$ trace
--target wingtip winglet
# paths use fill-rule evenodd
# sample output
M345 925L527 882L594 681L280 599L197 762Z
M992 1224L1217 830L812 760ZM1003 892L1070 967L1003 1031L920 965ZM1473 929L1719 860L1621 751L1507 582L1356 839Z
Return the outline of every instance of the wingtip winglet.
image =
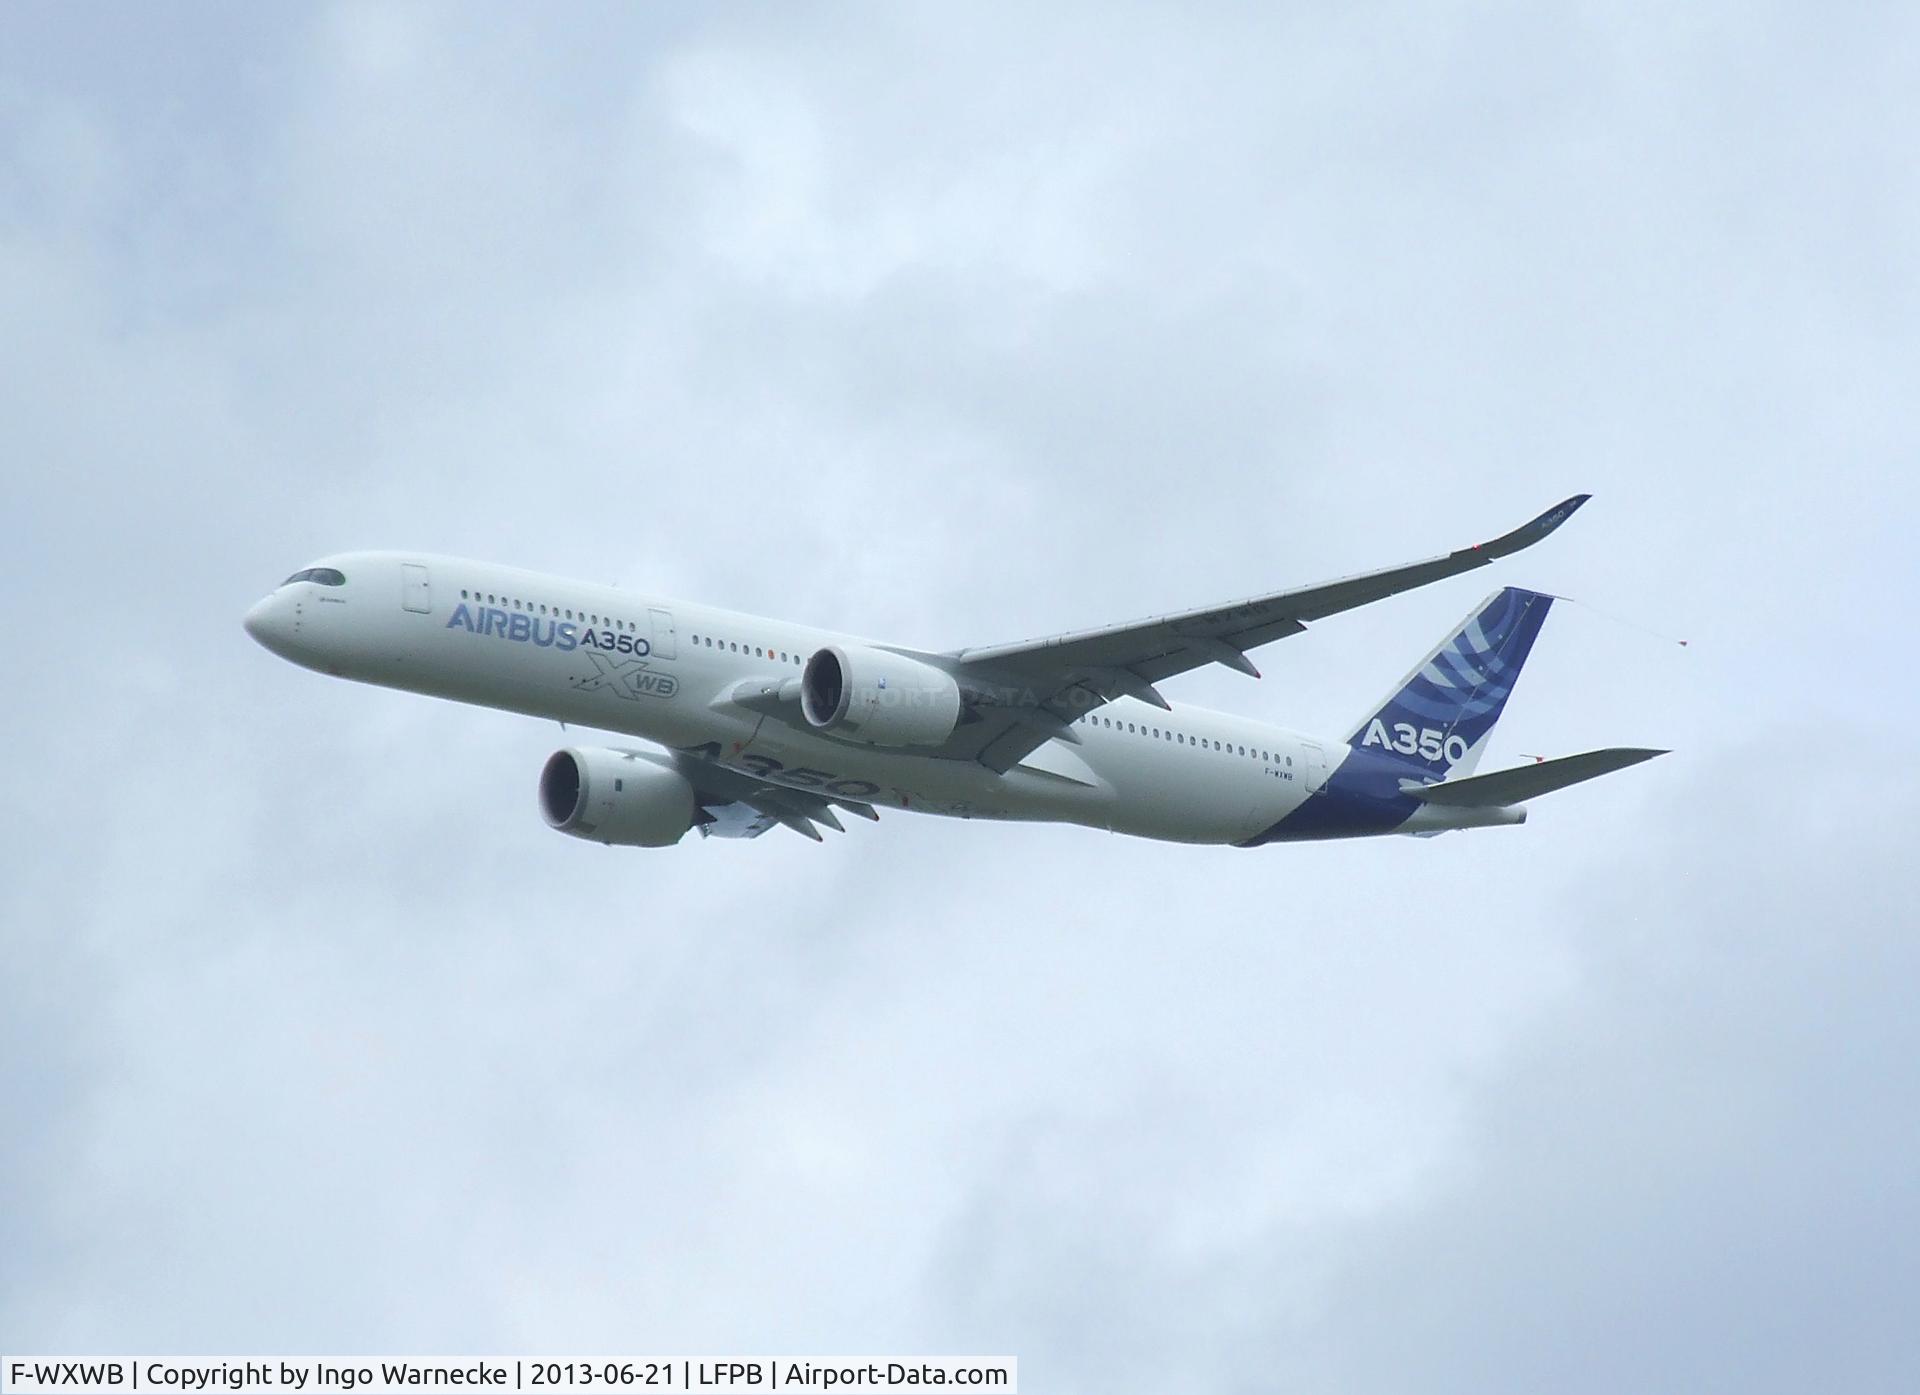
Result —
M1568 498L1509 533L1475 549L1495 558L1531 546L1554 531L1591 498L1591 494L1581 493Z
M1581 493L1570 497L1545 512L1528 525L1530 531L1537 529L1540 536L1550 533L1593 497L1590 493Z

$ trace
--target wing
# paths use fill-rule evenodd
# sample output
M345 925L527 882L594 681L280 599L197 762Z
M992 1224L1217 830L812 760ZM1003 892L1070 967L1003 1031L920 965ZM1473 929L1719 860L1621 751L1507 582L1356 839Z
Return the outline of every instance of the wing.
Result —
M1303 630L1306 623L1487 565L1541 541L1591 497L1581 493L1498 538L1437 557L1301 588L1119 625L1014 643L967 649L940 658L960 682L967 700L965 720L938 755L975 760L1003 772L1049 738L1077 741L1071 723L1087 711L1122 695L1168 708L1155 683L1212 662L1258 677L1246 651Z

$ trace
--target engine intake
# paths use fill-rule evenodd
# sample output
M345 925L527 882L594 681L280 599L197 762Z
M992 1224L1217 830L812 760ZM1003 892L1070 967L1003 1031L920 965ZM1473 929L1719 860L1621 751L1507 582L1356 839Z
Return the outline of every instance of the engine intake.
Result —
M539 804L549 826L568 835L609 845L661 847L677 844L698 818L697 793L684 777L641 756L602 748L566 748L553 753L544 766L539 779Z
M810 726L865 742L888 746L937 746L948 740L962 715L960 688L949 674L924 662L884 650L830 645L815 652L804 667L801 685L802 710Z

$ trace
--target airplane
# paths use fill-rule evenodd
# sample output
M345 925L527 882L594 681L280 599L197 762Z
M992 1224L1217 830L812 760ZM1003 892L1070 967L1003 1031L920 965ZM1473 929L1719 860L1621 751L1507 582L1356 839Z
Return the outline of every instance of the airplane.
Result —
M349 551L303 567L245 613L244 629L273 654L324 674L641 738L647 747L570 745L553 753L537 778L538 807L552 829L606 846L669 847L695 828L705 837L752 838L780 825L820 842L822 826L844 833L841 813L874 820L883 808L962 818L1071 823L1154 840L1239 846L1392 834L1416 835L1525 822L1525 801L1667 753L1647 748L1607 748L1483 774L1473 773L1555 598L1509 585L1491 594L1342 739L1321 738L1168 700L1159 684L1212 663L1259 678L1247 652L1340 612L1493 563L1543 540L1590 498L1581 493L1496 539L1437 557L1325 583L1098 629L950 651L924 650L472 560L409 552Z

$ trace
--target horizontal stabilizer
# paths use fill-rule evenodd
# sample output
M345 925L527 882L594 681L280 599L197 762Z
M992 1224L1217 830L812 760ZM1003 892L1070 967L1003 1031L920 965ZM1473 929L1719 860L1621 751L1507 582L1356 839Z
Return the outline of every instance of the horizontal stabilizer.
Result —
M1435 804L1474 807L1507 806L1649 760L1667 752L1663 750L1636 748L1609 748L1535 763L1512 769L1424 786L1412 781L1402 781L1402 790L1416 799Z

